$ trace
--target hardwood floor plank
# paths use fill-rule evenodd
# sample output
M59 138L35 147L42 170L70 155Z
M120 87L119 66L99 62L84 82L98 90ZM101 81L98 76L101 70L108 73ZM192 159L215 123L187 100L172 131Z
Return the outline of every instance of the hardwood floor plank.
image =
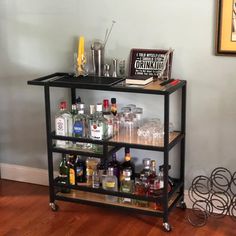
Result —
M133 213L113 210L79 204L58 201L59 208L59 212L53 212L49 206L48 187L42 186L5 180L0 180L0 236L79 236L154 236L158 235L203 236L236 236L236 223L229 217L225 217L221 219L209 218L207 224L203 227L194 227L189 224L186 218L186 211L179 209L175 209L170 215L170 223L172 227L172 232L168 233L163 231L162 222L161 218L142 215L137 215Z

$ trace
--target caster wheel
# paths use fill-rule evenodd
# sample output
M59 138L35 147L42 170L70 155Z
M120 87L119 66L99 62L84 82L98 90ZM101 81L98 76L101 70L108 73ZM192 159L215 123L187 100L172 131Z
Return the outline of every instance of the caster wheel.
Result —
M180 204L180 208L184 210L187 208L186 203L183 201L181 201Z
M172 230L170 224L166 222L164 222L163 225L164 229L166 232L170 232Z
M54 203L50 203L49 205L51 208L51 210L55 212L58 211L59 207L58 205Z

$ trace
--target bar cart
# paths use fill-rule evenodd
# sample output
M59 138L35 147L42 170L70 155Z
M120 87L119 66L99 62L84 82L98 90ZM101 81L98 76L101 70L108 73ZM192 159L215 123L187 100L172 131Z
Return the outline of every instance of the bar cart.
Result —
M133 211L138 213L157 216L163 218L163 226L165 231L171 231L171 227L168 220L170 211L178 204L185 209L184 196L184 179L185 157L185 145L186 101L186 81L178 79L177 83L168 84L165 86L161 86L160 81L155 81L143 87L138 87L128 86L123 82L124 78L109 78L89 76L79 78L75 78L71 75L66 73L55 73L34 80L28 81L28 85L38 85L44 87L47 139L48 168L49 180L50 206L53 211L59 210L56 200L73 202L98 206L105 207L109 207ZM60 136L55 135L55 131L52 130L51 123L50 92L50 87L61 87L70 89L72 102L74 102L76 97L76 89L82 89L124 92L122 93L150 94L164 96L164 137L163 142L158 143L148 142L143 143L136 134L127 140L125 135L120 134L106 140L92 140L88 138L80 138ZM164 164L164 188L160 197L156 197L144 196L128 193L110 191L99 188L94 188L83 185L67 185L66 187L72 190L70 193L62 193L56 190L62 185L53 174L53 153L70 154L76 154L86 156L90 156L107 159L111 153L116 151L123 147L125 147L163 152ZM169 133L169 123L170 95L181 89L181 126L180 130ZM175 179L173 189L168 193L169 152L176 144L180 144L180 175L178 179ZM55 140L66 140L74 142L81 142L102 145L103 153L93 153L80 150L65 149L56 147L54 143ZM133 199L160 203L162 207L158 210L119 203L112 203L105 200L106 195L129 198Z

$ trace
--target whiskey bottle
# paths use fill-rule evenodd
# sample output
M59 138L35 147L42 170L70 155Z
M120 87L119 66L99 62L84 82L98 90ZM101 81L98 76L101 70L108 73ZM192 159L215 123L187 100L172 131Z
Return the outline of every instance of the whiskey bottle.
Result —
M71 185L75 185L75 175L74 164L75 160L74 159L74 155L68 155L68 159L67 163L68 169L68 174L69 184Z
M147 182L148 177L151 173L150 164L151 166L151 159L149 158L144 158L143 160L143 164L144 168L143 169L140 173L141 175L140 174L140 178L143 182Z
M131 171L131 180L134 180L135 178L135 167L131 160L130 150L129 148L125 148L125 160L122 164L121 167L120 177L120 181L124 180L123 179L123 170L126 169L130 169Z
M81 156L77 155L76 160L74 165L75 175L75 184L78 185L79 183L83 183L86 182L86 167L85 163L82 159Z
M118 160L117 162L116 153L113 153L112 156L112 160L108 163L108 167L112 167L113 169L113 173L117 178L118 182L118 186L120 186L120 163Z
M102 183L102 185L103 189L111 191L117 191L118 189L117 181L117 177L113 175L113 169L114 168L110 167L109 166L107 176L104 177ZM117 202L118 198L115 196L110 195L106 195L106 199L109 201L113 202Z
M71 113L66 110L67 106L66 102L64 101L60 103L60 109L58 113L55 118L55 134L61 136L72 136L72 117ZM59 147L64 148L69 147L72 145L70 141L60 140L56 140L56 146Z
M124 169L123 172L123 177L124 177L121 183L120 190L121 192L128 193L133 193L133 181L131 180L131 176L132 172L131 169ZM132 204L132 199L130 198L120 198L120 201L123 203L127 203Z
M69 183L68 172L69 172L67 164L66 155L63 154L62 157L62 159L59 166L59 183L66 185L70 184ZM61 187L61 192L64 193L69 193L70 191L70 189L65 186Z
M147 192L147 183L142 182L142 180L137 178L135 182L135 186L134 189L135 187L134 193L137 195L141 196L145 196ZM134 200L135 205L141 207L148 207L149 203L148 201L142 200ZM141 178L142 176L144 174L141 174Z

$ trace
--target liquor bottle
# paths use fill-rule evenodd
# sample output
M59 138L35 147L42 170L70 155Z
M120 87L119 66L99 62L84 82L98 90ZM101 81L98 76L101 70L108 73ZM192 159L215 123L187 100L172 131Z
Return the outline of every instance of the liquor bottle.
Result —
M69 169L67 165L66 155L63 154L62 157L62 159L59 166L59 183L66 185L70 184L69 183L68 172L69 172L68 168ZM70 191L70 189L65 186L61 187L61 192L64 193L69 193Z
M60 110L56 116L55 119L55 131L56 135L63 136L72 136L72 117L71 113L66 110L67 106L66 102L64 101L60 103ZM60 140L56 140L56 146L59 147L64 148L72 146L70 141Z
M112 160L108 163L108 167L113 167L113 173L117 178L118 182L118 186L120 186L120 163L118 160L117 162L116 153L113 153L112 156Z
M140 178L143 182L147 182L148 175L149 176L151 173L150 164L151 166L151 159L149 158L144 158L143 160L143 164L144 168L143 169L140 173L141 175L140 174Z
M121 168L120 177L120 181L124 180L123 179L123 175L122 171L125 169L131 169L132 173L131 174L131 179L134 180L135 178L135 167L133 163L131 161L130 149L129 148L125 148L125 161L122 163Z
M99 188L100 186L100 178L98 169L96 169L93 171L92 180L92 187L95 188Z
M71 185L75 185L75 175L74 164L75 162L74 155L68 155L68 159L67 163L68 169L68 174L69 184Z
M128 193L133 193L133 181L131 180L131 176L132 172L131 169L124 169L123 172L123 177L124 177L121 183L120 190L121 192ZM124 197L120 198L120 200L122 203L127 203L132 204L132 200L131 198L127 198Z
M90 137L93 139L98 140L102 140L107 138L108 137L108 133L107 120L103 117L102 110L102 104L98 103L96 106L96 111L93 116L93 118L91 122L90 129Z
M111 98L111 112L115 117L117 114L117 109L116 98Z
M77 155L76 160L74 165L75 175L75 184L78 185L79 183L83 183L86 182L86 167L85 163L82 159L81 156Z
M86 161L86 178L87 184L88 186L92 186L92 179L93 173L97 168L97 166L100 160L97 158L92 157L88 157Z
M157 196L158 194L157 192L158 188L158 184L159 180L156 173L156 162L157 161L153 160L151 162L151 171L148 177L147 178L148 185L149 187L148 191L148 195L153 196Z
M77 116L77 108L76 104L72 104L71 111L71 112L73 119L76 114ZM74 123L74 122L73 121L73 123Z
M103 189L111 191L116 191L118 190L117 177L113 175L113 169L114 168L110 167L109 166L107 176L104 177L102 183L102 185ZM109 201L113 202L117 202L117 200L118 198L114 196L110 195L106 195L106 199Z
M74 120L73 133L75 137L79 138L81 137L85 137L85 131L86 117L84 113L84 111L85 105L83 103L79 103L78 105L77 103L77 108L78 112L76 116L75 114Z
M135 181L134 193L137 195L141 196L145 196L147 192L147 183L144 182L140 179L138 177ZM144 200L140 200L136 199L135 201L134 199L134 203L136 206L143 207L148 207L149 203L149 202ZM141 174L140 177L143 178L143 176L141 176L145 174Z
M102 180L106 173L106 164L104 160L101 160L99 164L98 162L97 169L97 173L98 171L100 185L102 185Z
M103 102L103 117L107 120L107 124L108 130L107 129L108 137L112 137L113 135L113 116L109 108L109 101L108 99L104 99Z

